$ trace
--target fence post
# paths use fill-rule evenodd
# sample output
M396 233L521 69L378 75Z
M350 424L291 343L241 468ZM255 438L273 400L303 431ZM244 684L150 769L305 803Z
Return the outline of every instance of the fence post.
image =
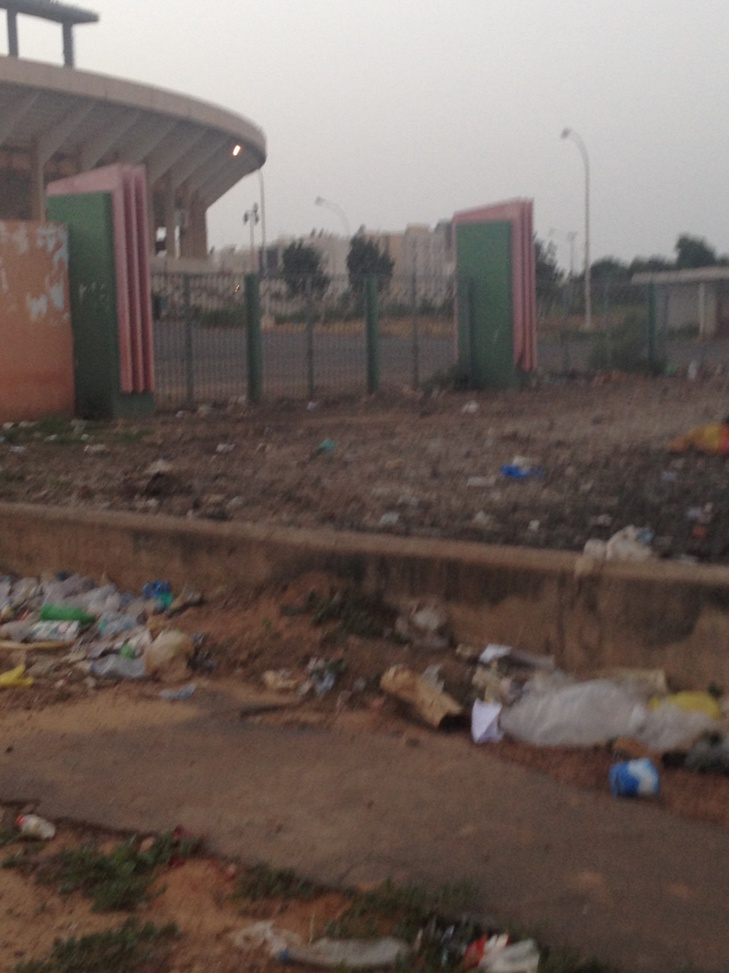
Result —
M186 406L193 407L195 399L194 378L193 331L193 313L191 299L190 274L184 273L183 278L183 304L185 371L186 391Z
M245 291L247 347L248 390L247 395L249 401L253 403L260 403L262 396L262 350L259 278L256 273L246 274L244 283Z
M314 339L314 320L312 296L312 277L307 275L305 282L305 303L306 325L306 352L307 372L308 394L310 401L314 399L315 395Z
M610 293L610 279L606 278L604 285L603 299L604 309L604 316L605 320L604 324L605 336L606 358L607 369L612 371L613 363L612 331Z
M562 362L563 372L566 376L571 370L569 323L572 299L572 282L571 277L567 284L563 286L562 296L563 310L563 323L561 335L562 351Z
M657 366L657 315L656 284L648 284L647 305L648 316L647 327L647 359L649 370L653 373Z
M415 391L419 388L420 380L419 357L420 346L419 341L419 323L417 303L417 277L414 272L411 279L411 298L412 320L412 344L413 366L413 375L412 386Z
M366 276L364 292L365 300L366 353L367 361L367 393L374 394L379 390L380 380L379 318L377 283L377 278L373 275Z

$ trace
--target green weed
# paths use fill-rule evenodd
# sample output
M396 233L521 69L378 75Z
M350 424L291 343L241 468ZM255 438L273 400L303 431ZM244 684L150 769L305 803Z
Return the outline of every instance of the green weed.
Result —
M45 959L24 961L15 966L15 973L159 973L168 956L171 943L180 933L174 923L159 927L151 923L140 925L136 919L128 919L120 926L114 929L77 938L56 941Z
M319 895L323 889L289 869L275 869L265 864L258 864L247 870L238 880L234 898L255 901L277 898L308 901Z
M141 851L138 838L131 838L119 844L107 854L90 845L81 845L76 848L62 851L47 859L39 860L19 854L5 860L2 867L34 870L37 881L57 888L62 895L79 892L92 901L94 911L101 912L121 910L133 910L150 896L149 890L161 867L167 865L176 857L188 858L198 850L200 842L196 839L179 839L172 832L158 837L147 850Z
M397 614L395 609L385 604L380 598L363 594L350 587L323 596L311 591L301 605L282 605L281 614L291 617L311 612L313 624L317 627L337 621L336 634L342 636L352 635L364 638L381 638L391 630Z

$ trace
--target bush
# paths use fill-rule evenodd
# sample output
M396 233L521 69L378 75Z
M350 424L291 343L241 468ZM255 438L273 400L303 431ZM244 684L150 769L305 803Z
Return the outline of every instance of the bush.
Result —
M588 359L588 368L593 371L613 370L636 373L660 372L662 368L658 361L648 362L648 324L646 316L636 313L629 313L620 324L611 330L598 333L592 337L593 344Z

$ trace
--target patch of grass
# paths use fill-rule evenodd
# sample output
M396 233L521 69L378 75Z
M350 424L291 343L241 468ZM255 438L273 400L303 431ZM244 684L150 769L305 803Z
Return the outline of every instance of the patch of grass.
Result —
M282 605L280 611L283 616L292 617L311 613L313 625L320 626L337 621L336 634L340 636L354 635L363 638L381 638L391 633L397 614L397 610L388 605L380 598L363 594L350 586L324 596L311 591L302 603L295 605Z
M276 898L291 900L309 901L322 893L322 888L289 869L274 869L264 863L252 867L238 878L233 898L254 901Z
M335 937L367 938L379 935L381 926L384 921L392 934L412 942L420 930L436 915L452 917L472 909L479 898L479 891L474 883L467 881L453 885L445 885L432 892L417 884L396 885L389 879L381 885L369 891L350 891L351 904L349 909L327 927L326 934Z
M33 870L38 882L57 887L61 895L79 891L92 901L94 911L101 912L134 909L149 897L149 890L161 866L169 865L174 858L186 858L195 854L201 845L198 839L181 839L172 832L156 838L149 848L142 850L136 837L120 843L107 854L90 845L81 845L42 860L22 855L11 856L3 862L3 867Z
M150 923L141 926L136 919L128 919L120 926L114 929L77 938L56 941L45 959L24 961L15 966L15 973L159 973L167 959L172 941L179 936L179 931L173 923L161 926Z
M17 840L19 835L18 831L14 829L0 828L0 847L4 847L11 844Z
M134 429L126 429L118 431L114 435L115 442L121 445L129 445L143 441L147 437L151 434L150 428L136 428Z

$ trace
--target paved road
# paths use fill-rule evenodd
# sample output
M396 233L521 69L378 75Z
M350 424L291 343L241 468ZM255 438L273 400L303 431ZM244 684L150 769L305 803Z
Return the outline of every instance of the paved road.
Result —
M268 727L239 720L240 701L231 687L202 689L189 703L172 705L154 699L129 702L115 694L69 707L7 714L0 718L2 801L38 799L41 813L126 829L163 830L177 823L206 832L214 848L223 853L293 868L323 881L414 880L437 884L471 877L479 882L489 914L540 926L542 939L569 944L635 971L675 973L688 963L707 971L726 970L729 944L726 904L729 900L729 833L722 829L679 820L647 804L616 801L610 795L577 790L496 760L464 739L428 735L416 747L410 739L364 734L344 725L339 731Z

